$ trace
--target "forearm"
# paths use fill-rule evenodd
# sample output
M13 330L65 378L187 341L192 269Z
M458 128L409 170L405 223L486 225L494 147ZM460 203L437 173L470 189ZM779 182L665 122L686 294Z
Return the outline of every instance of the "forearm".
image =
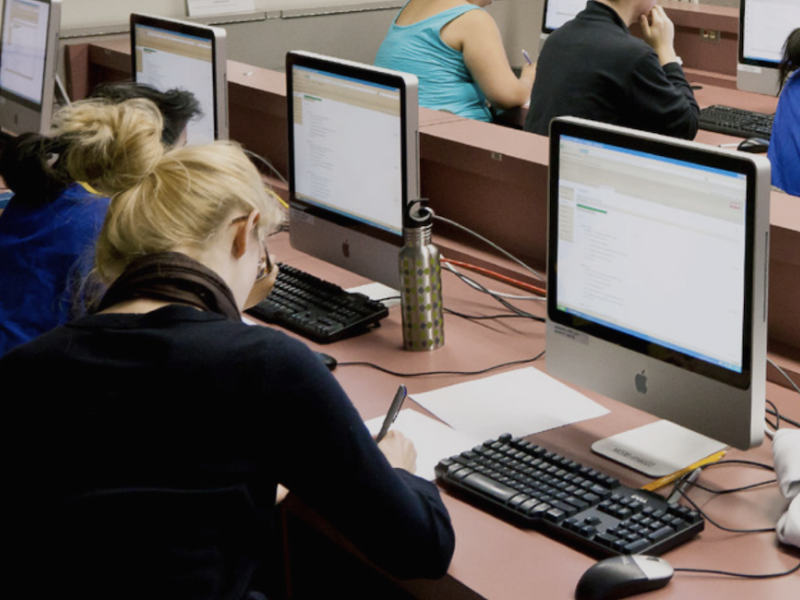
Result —
M665 44L658 47L654 48L658 56L660 65L663 67L665 65L674 62L678 62L678 58L673 46L671 45Z

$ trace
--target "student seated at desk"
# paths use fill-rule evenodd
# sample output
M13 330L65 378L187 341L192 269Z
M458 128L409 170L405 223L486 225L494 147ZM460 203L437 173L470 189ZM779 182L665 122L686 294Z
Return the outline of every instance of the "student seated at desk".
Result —
M55 128L53 135L24 134L10 142L0 159L0 173L15 193L0 217L0 316L0 355L67 321L72 314L73 294L91 269L91 253L108 207L108 200L70 177L67 168L72 137L71 130L83 126L66 122L65 113L59 113L54 118ZM200 113L199 103L189 91L173 90L163 93L145 85L117 84L100 87L93 92L93 97L115 102L141 97L154 100L164 116L166 124L162 137L165 144L172 145L179 140L189 120Z
M414 74L419 78L419 104L423 107L451 112L463 117L486 121L492 121L492 114L487 104L487 100L494 109L505 110L523 105L528 100L536 68L530 65L523 67L519 80L514 74L509 64L496 23L483 7L490 5L493 0L410 0L398 14L378 52L375 61L376 66Z
M772 168L772 184L790 194L800 196L800 28L793 31L787 39L780 68L780 80L782 88L774 121L768 152Z
M227 142L166 150L161 143L161 116L152 102L133 100L117 105L96 105L94 121L74 140L69 162L70 176L87 181L113 198L97 243L96 266L108 289L96 313L49 332L0 358L0 381L24 396L6 404L3 438L11 455L5 476L8 518L3 538L12 558L6 562L7 585L37 597L91 600L253 600L253 578L269 548L277 485L282 483L341 532L379 566L398 577L438 577L445 574L454 549L454 532L435 485L412 475L415 453L410 443L397 433L376 444L341 387L309 347L276 330L242 323L240 313L254 287L263 299L278 273L264 243L285 216L264 188L259 173L238 146Z
M655 6L655 0L590 0L584 10L549 36L540 54L524 130L547 136L550 121L556 116L575 116L692 140L697 132L699 109L690 86L686 80L673 47L674 26L660 6ZM637 22L641 25L644 41L631 35L626 26Z

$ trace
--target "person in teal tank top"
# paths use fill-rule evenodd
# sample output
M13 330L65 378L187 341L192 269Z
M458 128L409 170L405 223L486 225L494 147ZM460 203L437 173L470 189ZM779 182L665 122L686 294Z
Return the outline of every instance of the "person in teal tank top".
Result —
M527 64L518 79L511 70L496 23L483 7L490 5L492 0L410 0L398 14L378 52L375 61L375 66L411 73L419 78L419 104L423 107L451 112L460 116L490 122L493 116L488 104L500 111L520 106L528 100L536 67Z

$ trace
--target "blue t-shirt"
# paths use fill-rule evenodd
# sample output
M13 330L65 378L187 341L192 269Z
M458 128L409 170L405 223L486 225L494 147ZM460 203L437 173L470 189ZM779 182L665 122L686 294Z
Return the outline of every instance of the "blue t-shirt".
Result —
M771 162L772 172L772 184L790 194L800 196L800 69L788 78L780 97L774 120L772 133L768 150L768 157Z
M463 54L444 43L440 36L441 29L454 19L471 10L483 10L471 4L451 8L412 25L400 26L393 22L388 33L377 54L375 61L376 66L413 74L419 79L419 104L423 107L451 112L460 116L485 121L491 121L491 114L487 106L485 97L464 63Z
M95 242L102 226L109 203L108 199L91 193L78 183L68 186L53 202L33 207L26 206L22 199L15 195L0 217L0 357L12 349L67 321L69 316L70 300L69 281L79 260L90 265ZM85 266L81 266L78 271L86 271Z

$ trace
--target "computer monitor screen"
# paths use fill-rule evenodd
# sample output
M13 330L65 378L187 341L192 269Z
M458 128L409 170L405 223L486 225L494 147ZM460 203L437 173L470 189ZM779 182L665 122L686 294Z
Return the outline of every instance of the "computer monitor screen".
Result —
M571 20L586 7L587 0L545 0L543 10L543 15L541 31L541 41L543 42L548 35L565 23Z
M3 11L2 36L0 40L0 127L12 133L37 132L46 133L49 129L52 112L60 20L61 0L6 0Z
M418 112L417 79L412 75L303 52L289 52L286 66L289 134L290 193L291 201L290 220L291 244L298 249L395 288L399 286L398 253L401 246L404 210L408 202L418 197Z
M192 92L200 104L203 115L188 122L186 140L188 144L201 144L228 138L227 82L226 72L227 66L225 47L226 33L224 29L146 15L130 14L133 69L136 82L148 84L162 91L179 88Z
M778 70L785 42L791 32L800 26L800 3L796 0L741 0L740 11L739 47L737 75L737 87L742 90L771 95L779 93Z
M547 371L729 445L744 449L762 442L765 396L766 297L770 178L769 162L760 157L573 118L562 118L551 123L550 187L549 192Z

